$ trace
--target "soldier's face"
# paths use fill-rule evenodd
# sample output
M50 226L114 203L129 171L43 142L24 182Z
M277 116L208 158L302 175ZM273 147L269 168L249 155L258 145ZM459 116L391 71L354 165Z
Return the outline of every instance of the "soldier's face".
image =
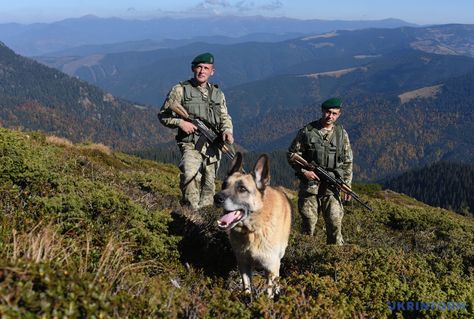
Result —
M192 67L192 70L194 74L194 77L199 84L203 84L207 82L210 76L214 75L214 69L213 64L200 63Z
M322 109L322 118L325 125L333 125L337 120L341 114L341 110L338 108L331 108L329 109Z

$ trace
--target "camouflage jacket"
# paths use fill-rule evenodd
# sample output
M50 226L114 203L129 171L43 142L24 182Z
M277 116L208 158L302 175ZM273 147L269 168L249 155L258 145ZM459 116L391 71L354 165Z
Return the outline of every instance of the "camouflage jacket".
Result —
M184 108L188 108L186 106L184 87L182 83L179 83L172 88L168 94L165 100L163 105L158 114L159 119L161 123L167 127L172 128L177 128L180 123L182 119L178 117L175 113L170 110L169 107L173 101L178 101ZM228 112L225 97L223 93L220 93L221 99L222 100L218 101L220 109L220 120L219 127L213 128L220 132L228 132L233 133L233 127L232 120ZM202 87L198 86L196 88L201 92L203 100L207 99L212 85L208 83L206 87Z
M338 125L329 130L323 127L318 120L310 123L300 130L288 149L288 158L295 152L309 162L314 162L326 169L329 169L322 164L317 162L322 148L315 148L310 144L333 144L341 149L340 153L335 160L337 162L338 172L341 178L350 186L352 182L353 170L353 155L348 135L345 129ZM304 177L305 169L296 164L290 163L296 174L300 179L302 188L312 193L317 191L318 183L314 181L309 181ZM342 131L342 135L340 139L342 142L342 146L338 144L335 131L337 126Z

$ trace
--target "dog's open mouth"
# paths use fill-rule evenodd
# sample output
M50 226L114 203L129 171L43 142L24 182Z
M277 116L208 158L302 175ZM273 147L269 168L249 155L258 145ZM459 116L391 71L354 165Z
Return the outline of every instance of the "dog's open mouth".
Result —
M245 214L242 210L234 210L236 211L231 211L222 216L217 222L218 223L218 227L225 230L230 229L234 226L243 218Z

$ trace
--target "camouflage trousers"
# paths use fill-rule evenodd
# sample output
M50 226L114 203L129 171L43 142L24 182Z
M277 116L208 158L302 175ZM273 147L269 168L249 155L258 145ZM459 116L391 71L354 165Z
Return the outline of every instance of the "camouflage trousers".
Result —
M179 166L180 172L180 187L182 195L181 203L184 205L190 206L191 209L196 210L203 207L213 205L213 197L215 193L215 180L220 161L216 158L208 158L195 149L194 145L191 143L181 143L179 146L182 156Z
M304 190L300 190L298 196L298 209L302 219L302 230L304 234L314 235L316 224L318 220L318 212L321 211L325 222L326 232L327 244L334 244L341 245L344 243L342 235L342 221L344 213L343 206L338 195L333 194L329 195L318 195L312 194Z

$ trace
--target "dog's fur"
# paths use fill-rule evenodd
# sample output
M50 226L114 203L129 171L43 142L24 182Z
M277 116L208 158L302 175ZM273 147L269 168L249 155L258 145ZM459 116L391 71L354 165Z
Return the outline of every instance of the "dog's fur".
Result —
M261 155L257 161L251 174L244 174L242 168L242 153L237 153L221 191L214 196L215 205L224 209L225 214L218 220L218 226L228 232L230 242L236 257L245 292L251 294L251 281L252 271L255 267L262 268L266 273L268 287L267 292L270 297L279 292L279 288L275 281L279 275L280 261L284 254L288 243L291 225L291 205L287 197L281 190L268 186L270 181L269 160L267 155Z

